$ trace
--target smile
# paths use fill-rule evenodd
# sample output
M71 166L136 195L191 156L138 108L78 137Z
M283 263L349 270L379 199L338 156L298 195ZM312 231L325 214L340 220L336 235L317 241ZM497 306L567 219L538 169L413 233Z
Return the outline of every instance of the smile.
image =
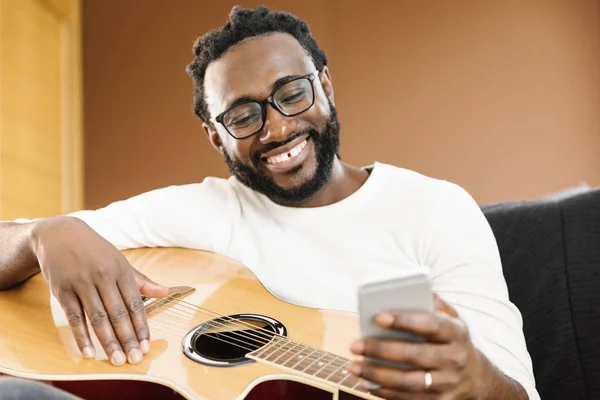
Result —
M298 156L302 153L305 148L307 144L307 139L305 139L289 150L289 151L271 156L270 157L266 157L265 161L269 164L274 165L289 161Z
M268 156L261 158L264 164L272 173L286 173L302 164L307 159L311 146L311 139L310 136L291 147L284 150L282 145L282 151L274 150Z

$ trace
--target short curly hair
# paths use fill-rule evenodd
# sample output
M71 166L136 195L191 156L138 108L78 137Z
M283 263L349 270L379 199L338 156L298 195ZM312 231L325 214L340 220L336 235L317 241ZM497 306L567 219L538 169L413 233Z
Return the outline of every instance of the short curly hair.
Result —
M262 6L252 10L234 6L229 15L227 22L219 28L209 32L197 39L193 47L194 59L187 67L187 72L193 80L194 86L194 113L204 122L210 121L210 116L205 99L204 84L205 73L209 64L219 58L231 47L247 38L278 32L282 32L290 34L306 49L318 71L328 64L325 52L317 44L306 23L288 12L274 11Z

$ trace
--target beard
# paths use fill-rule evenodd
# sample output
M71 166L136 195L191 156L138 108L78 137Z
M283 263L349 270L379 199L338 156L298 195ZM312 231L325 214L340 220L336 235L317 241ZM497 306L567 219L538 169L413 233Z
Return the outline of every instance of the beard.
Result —
M285 144L302 135L307 135L313 143L316 155L316 167L312 176L295 186L284 188L276 184L273 179L269 176L268 171L261 160L261 155L256 153L251 160L253 168L233 158L224 148L223 153L225 162L233 176L245 186L266 196L274 202L282 204L296 204L301 203L309 199L322 189L329 180L335 158L338 152L340 144L340 127L337 112L333 105L329 100L330 116L321 130L311 129L292 133L284 142L266 144L261 154ZM290 175L296 174L303 166L300 165L286 172Z

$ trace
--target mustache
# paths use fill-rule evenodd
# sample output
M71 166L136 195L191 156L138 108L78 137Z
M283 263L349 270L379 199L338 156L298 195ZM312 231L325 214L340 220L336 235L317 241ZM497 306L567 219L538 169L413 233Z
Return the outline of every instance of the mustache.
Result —
M309 130L299 131L295 132L289 135L284 141L267 143L264 148L254 154L252 158L252 162L255 167L258 167L262 158L264 154L279 147L283 146L291 142L301 136L308 135L308 137L312 137L316 136L317 132L315 129L307 129Z

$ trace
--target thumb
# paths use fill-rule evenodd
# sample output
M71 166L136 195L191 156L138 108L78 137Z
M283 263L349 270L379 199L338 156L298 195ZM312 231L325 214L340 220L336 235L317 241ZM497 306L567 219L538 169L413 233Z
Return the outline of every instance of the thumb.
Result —
M458 317L458 313L452 306L445 302L436 294L434 294L434 306L435 310L441 311L453 317Z
M154 298L158 298L163 297L167 295L169 290L168 288L153 281L139 271L134 270L135 279L139 290L142 295L147 297Z

